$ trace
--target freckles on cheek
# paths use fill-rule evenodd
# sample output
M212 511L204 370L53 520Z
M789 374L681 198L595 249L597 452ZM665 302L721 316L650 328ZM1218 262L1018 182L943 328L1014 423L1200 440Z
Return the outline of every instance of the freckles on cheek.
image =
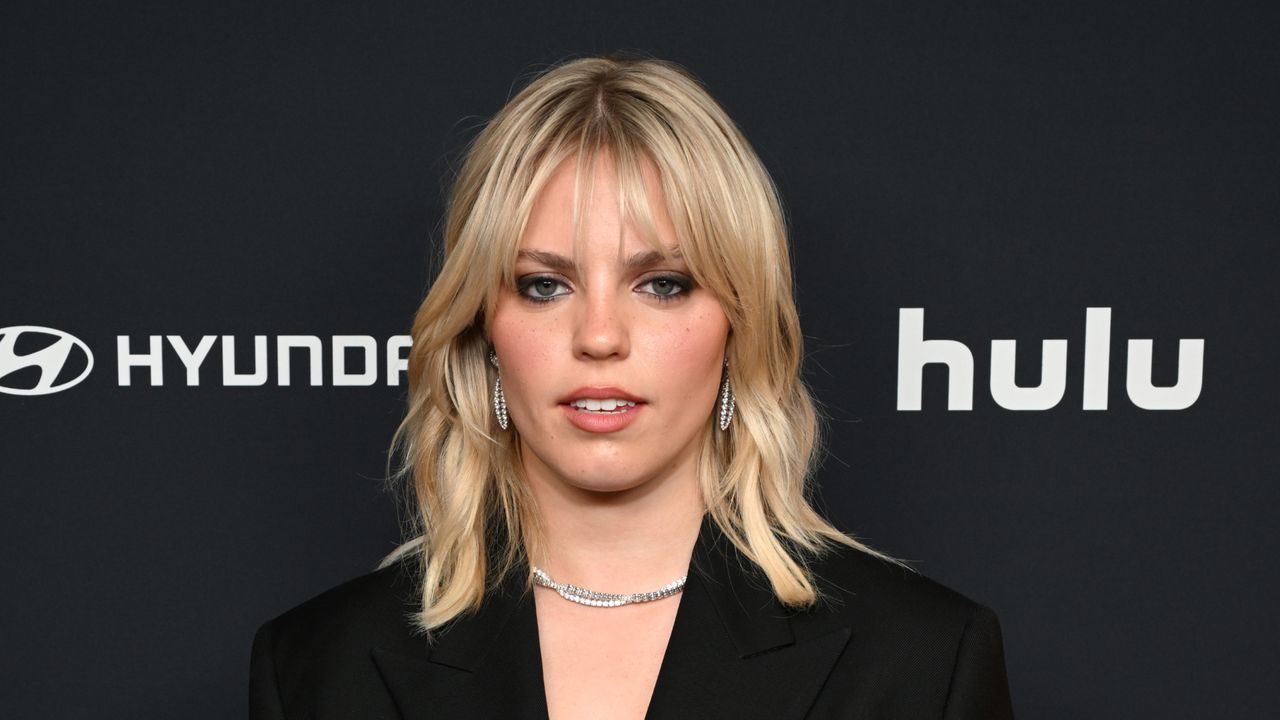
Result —
M523 340L522 350L529 359L529 364L541 367L545 367L553 363L556 356L557 344L556 336L553 331L534 329L525 336Z
M719 339L710 323L700 321L696 320L670 328L669 332L658 335L654 338L651 348L654 357L664 365L675 368L682 368L687 371L705 367L718 367L721 360L719 352Z
M519 374L521 383L525 391L541 396L545 395L555 390L565 390L554 387L563 375L563 369L557 370L558 366L563 364L565 353L559 337L554 330L542 325L530 324L521 327L512 337L516 357L512 359L511 366L513 371Z

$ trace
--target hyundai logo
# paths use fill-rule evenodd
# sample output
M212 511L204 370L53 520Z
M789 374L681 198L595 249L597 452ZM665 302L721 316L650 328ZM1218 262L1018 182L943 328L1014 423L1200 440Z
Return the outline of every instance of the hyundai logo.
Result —
M0 329L0 393L19 395L45 395L62 391L78 384L89 374L93 366L93 354L83 341L65 332L50 328L34 326L13 326ZM10 376L18 371L35 366L40 372L38 380L32 385L25 383L20 387L12 385ZM72 355L77 352L84 355L84 368L75 378L59 380ZM17 346L20 338L32 336L45 340L46 344L41 348L21 355L17 354Z

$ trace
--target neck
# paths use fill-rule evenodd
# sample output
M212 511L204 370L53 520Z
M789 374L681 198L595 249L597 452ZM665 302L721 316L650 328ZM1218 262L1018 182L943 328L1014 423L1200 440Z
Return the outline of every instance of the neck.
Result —
M543 466L525 467L528 482L538 505L544 532L541 552L530 560L558 582L568 583L598 591L623 593L653 590L686 574L704 513L704 506L692 464L688 467L673 467L660 476L623 490L597 491L573 485Z

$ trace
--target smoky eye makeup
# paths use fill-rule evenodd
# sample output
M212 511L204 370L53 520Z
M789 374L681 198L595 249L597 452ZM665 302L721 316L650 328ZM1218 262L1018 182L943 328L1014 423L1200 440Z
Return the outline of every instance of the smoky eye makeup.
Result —
M647 276L639 280L635 291L653 298L661 303L674 302L683 299L696 285L692 279L680 273L670 272L659 272ZM522 276L516 280L516 292L522 299L535 304L546 304L573 293L558 290L562 287L567 290L568 284L564 279L555 275L543 273Z
M531 275L516 279L516 292L522 299L535 303L545 303L550 302L568 293L554 293L557 285L564 286L565 282L557 277L549 275Z
M662 273L644 279L641 283L641 287L652 285L657 292L653 293L654 297L664 302L668 302L683 299L694 287L693 281L688 277L674 273Z

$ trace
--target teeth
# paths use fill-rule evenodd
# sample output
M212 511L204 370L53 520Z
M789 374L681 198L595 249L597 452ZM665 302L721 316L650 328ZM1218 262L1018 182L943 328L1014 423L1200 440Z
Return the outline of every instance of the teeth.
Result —
M618 407L634 407L637 403L630 401L610 398L608 399L578 399L571 404L576 407L592 411L613 411Z

